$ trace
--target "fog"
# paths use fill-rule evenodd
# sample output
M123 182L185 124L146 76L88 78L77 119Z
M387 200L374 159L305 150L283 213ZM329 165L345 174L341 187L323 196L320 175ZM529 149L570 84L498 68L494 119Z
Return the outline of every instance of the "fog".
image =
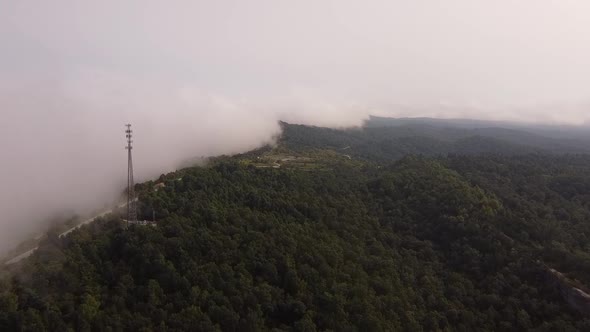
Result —
M321 1L279 1L275 0L225 1L50 1L0 0L0 251L8 249L30 233L42 230L47 217L64 210L85 214L102 207L125 189L126 157L123 123L132 122L135 136L134 158L137 178L142 181L175 169L182 161L199 156L237 153L268 143L279 134L278 120L335 127L358 126L369 115L455 117L547 123L583 124L590 119L590 22L587 18L590 8L588 1L504 0L489 2L466 0L432 1Z

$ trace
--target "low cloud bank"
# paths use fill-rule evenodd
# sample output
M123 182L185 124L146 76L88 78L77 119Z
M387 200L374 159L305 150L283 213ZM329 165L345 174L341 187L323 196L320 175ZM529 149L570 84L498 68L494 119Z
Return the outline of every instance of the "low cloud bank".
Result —
M255 100L222 95L193 86L122 76L93 69L79 69L62 79L56 79L40 88L35 80L0 90L0 108L4 111L0 131L0 148L2 152L2 171L0 175L0 252L15 246L18 241L32 232L39 232L51 216L67 211L85 214L102 207L116 199L126 185L126 159L124 123L132 123L134 132L134 163L137 181L147 180L165 172L174 170L185 160L197 157L243 152L272 142L280 133L279 120L337 127L358 126L367 115L354 105L338 105L300 94L292 94L286 97Z
M503 1L475 3L471 0L439 2L389 0L293 1L208 1L108 0L89 2L56 0L52 1L0 1L0 212L0 251L13 246L28 233L38 230L45 219L65 209L84 213L114 199L124 187L126 171L123 124L132 122L135 136L134 156L138 182L174 169L184 160L201 156L236 153L270 142L279 132L278 120L323 126L344 127L359 125L369 114L383 116L421 116L580 124L589 121L590 52L587 14L590 4L583 1Z

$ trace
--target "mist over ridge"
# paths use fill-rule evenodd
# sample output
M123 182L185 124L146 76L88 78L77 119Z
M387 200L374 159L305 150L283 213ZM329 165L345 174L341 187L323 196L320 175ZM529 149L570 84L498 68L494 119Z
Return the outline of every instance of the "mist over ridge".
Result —
M464 118L578 125L589 122L590 51L585 14L590 8L586 2L557 3L548 1L498 2L481 6L462 0L440 4L394 1L343 1L280 3L271 1L235 2L180 1L172 5L164 1L96 2L92 4L62 0L43 3L8 1L0 4L0 73L0 144L2 168L0 175L0 252L11 247L29 232L36 232L44 219L63 210L87 213L111 202L124 189L126 165L123 124L132 122L135 140L134 157L138 182L175 169L185 160L196 157L243 152L271 142L280 134L280 121L338 128L359 126L371 115L409 117Z

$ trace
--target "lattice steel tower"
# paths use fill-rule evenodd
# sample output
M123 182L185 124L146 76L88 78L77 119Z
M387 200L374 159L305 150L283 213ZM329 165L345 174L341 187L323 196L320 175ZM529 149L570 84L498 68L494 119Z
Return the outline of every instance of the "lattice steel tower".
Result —
M128 151L128 187L127 191L128 195L127 202L127 223L137 221L137 213L136 200L134 188L133 168L132 153L132 135L131 124L126 124L126 130L127 146L125 147Z

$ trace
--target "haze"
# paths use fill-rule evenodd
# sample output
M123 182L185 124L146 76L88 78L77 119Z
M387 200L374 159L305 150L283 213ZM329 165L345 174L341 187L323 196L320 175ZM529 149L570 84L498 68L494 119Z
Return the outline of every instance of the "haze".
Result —
M582 124L590 119L590 23L588 1L523 0L519 1L288 1L50 1L0 0L0 141L2 169L0 173L0 251L13 246L29 232L36 231L47 217L65 209L86 213L114 199L124 189L126 166L123 124L129 122L134 124L136 173L140 181L174 169L181 161L198 156L240 152L270 141L279 133L278 120L337 127L358 125L369 115L460 117L552 123Z

